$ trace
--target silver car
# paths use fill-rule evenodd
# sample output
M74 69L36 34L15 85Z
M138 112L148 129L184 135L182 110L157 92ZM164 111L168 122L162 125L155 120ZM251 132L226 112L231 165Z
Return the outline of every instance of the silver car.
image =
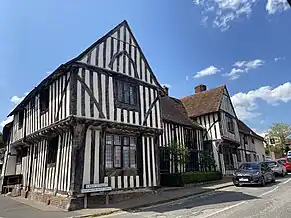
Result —
M279 175L284 177L287 173L286 167L283 164L280 160L275 160L277 161L266 161L265 163L271 168L274 173L274 174Z

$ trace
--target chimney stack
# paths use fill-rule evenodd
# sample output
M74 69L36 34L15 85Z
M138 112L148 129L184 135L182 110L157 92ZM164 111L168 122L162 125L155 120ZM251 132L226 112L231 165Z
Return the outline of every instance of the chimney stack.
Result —
M207 90L207 89L206 85L202 84L199 85L194 88L195 92L195 93L199 93Z
M165 86L163 86L163 89L166 95L168 96L168 92L169 88Z

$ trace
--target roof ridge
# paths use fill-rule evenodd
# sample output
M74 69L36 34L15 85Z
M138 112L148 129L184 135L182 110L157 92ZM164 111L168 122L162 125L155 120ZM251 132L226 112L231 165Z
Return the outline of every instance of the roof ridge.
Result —
M191 97L197 95L208 93L210 91L211 91L222 88L226 87L226 85L221 85L219 86L218 86L214 88L209 89L202 92L194 93L194 94L182 97L179 99L185 99L183 98Z

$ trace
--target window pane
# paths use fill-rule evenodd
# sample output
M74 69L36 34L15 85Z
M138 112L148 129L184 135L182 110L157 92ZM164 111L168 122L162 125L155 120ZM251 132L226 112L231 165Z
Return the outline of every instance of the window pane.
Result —
M124 140L124 145L127 146L129 145L129 137L126 137L125 135Z
M117 89L118 97L118 101L123 101L123 92L122 83L123 82L119 81L117 83L117 87L118 91Z
M106 135L106 144L112 145L112 135Z
M130 137L130 145L136 145L136 137Z
M130 86L129 94L130 96L130 104L135 105L136 103L136 87Z
M136 168L136 146L130 146L130 167L132 168Z
M111 168L113 167L112 152L112 147L113 149L112 145L106 145L106 149L105 162L106 162L105 165L106 168Z
M114 139L114 145L121 145L121 137L120 136L116 136L115 134Z
M114 167L121 167L121 147L119 146L115 146L114 149Z
M130 95L129 90L129 84L125 83L124 84L124 102L128 104L129 102L130 104L130 98L129 100Z
M125 168L129 168L129 147L123 147L123 167Z

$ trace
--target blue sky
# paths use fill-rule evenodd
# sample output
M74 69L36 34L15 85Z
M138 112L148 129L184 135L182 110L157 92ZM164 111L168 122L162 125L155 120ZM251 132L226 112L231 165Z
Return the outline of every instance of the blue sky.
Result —
M266 131L273 122L282 122L291 123L290 109L291 103L291 85L290 81L291 53L291 44L289 40L291 35L291 11L283 0L267 0L263 1L255 0L178 0L148 0L144 1L128 0L121 1L115 0L97 1L93 0L75 1L64 0L36 1L29 0L16 2L7 0L1 2L0 13L0 96L1 100L0 117L1 121L6 120L6 116L24 95L61 64L76 56L96 40L116 25L126 19L129 24L153 70L162 84L169 84L171 95L177 97L193 94L193 87L201 83L206 84L209 89L226 83L234 102L238 116L260 133Z

